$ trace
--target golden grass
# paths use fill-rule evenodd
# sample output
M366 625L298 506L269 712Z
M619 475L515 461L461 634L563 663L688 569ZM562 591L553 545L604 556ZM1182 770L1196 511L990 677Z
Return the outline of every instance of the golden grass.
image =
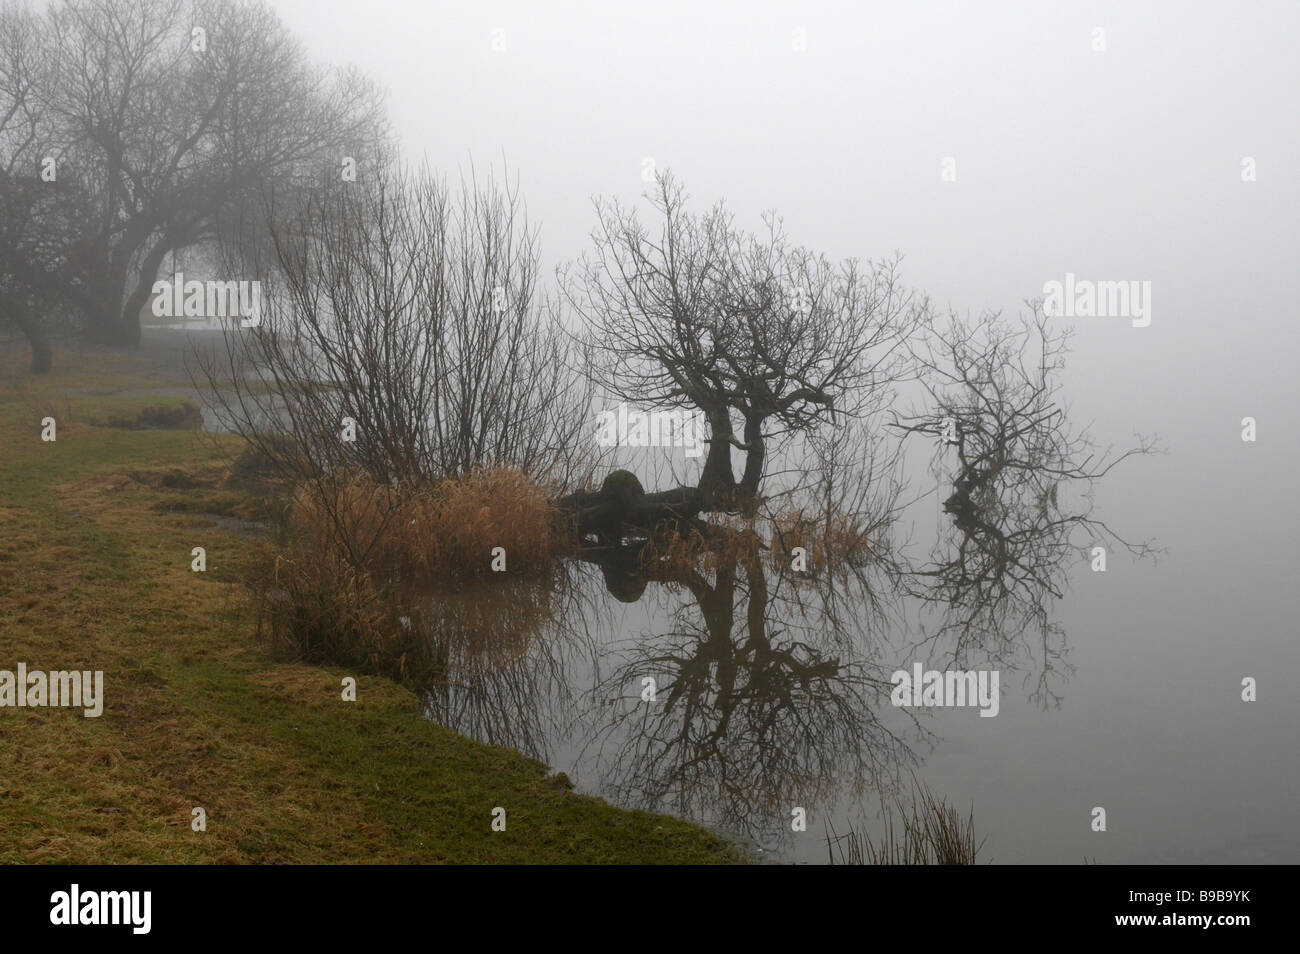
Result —
M654 569L660 574L671 575L690 571L711 572L719 567L732 565L759 556L765 544L753 521L733 516L724 516L710 524L712 531L706 536L696 531L683 532L676 530L652 536L640 551L639 558L643 566Z
M639 555L644 566L657 568L661 572L709 571L761 556L775 572L792 575L795 579L815 577L830 570L838 572L865 565L870 557L870 534L850 515L813 513L788 505L775 513L749 518L721 514L709 524L711 531L707 536L695 531L661 534L650 539ZM796 570L795 548L802 548L801 570Z
M303 487L297 492L291 516L295 533L313 552L331 548L347 554L355 563L423 582L455 582L488 578L503 561L510 578L546 575L553 567L560 539L555 532L555 514L545 489L518 472L507 469L494 469L437 485L432 490L396 488L361 477L344 476ZM493 554L499 547L505 554Z
M770 517L771 561L775 569L789 571L795 559L794 550L801 547L804 551L808 574L816 576L829 568L842 566L855 567L865 565L870 557L870 535L852 516L838 513L815 512L787 504Z
M516 470L499 468L479 472L461 480L445 482L427 496L417 496L412 502L412 521L406 524L406 551L412 554L426 574L441 576L482 577L491 571L492 550L502 547L511 577L539 576L551 571L556 554L555 514L545 489Z
M267 639L278 653L306 661L346 664L421 684L439 677L454 643L459 654L467 648L465 633L478 634L494 628L429 602L432 595L455 603L455 588L486 587L472 602L490 608L490 620L522 639L530 629L514 620L521 584L527 607L542 590L522 584L548 580L555 567L554 515L544 490L517 472L498 468L422 491L396 488L356 476L345 476L300 487L291 506L285 546L265 552L250 576ZM548 615L544 604L523 615L535 625Z

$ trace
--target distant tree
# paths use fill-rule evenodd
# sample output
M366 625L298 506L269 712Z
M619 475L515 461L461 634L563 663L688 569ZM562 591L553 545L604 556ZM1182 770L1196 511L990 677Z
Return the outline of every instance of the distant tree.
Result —
M41 87L49 82L50 64L40 57L38 18L27 8L7 3L0 5L0 319L18 328L28 340L32 353L32 370L38 373L50 371L52 360L48 311L59 288L68 280L68 255L78 235L84 211L72 208L72 189L67 182L43 182L39 176L41 158L53 152L52 131L38 94Z
M32 176L17 176L0 168L0 319L18 328L27 339L32 353L32 372L41 374L51 370L53 358L51 334L62 329L58 320L67 316L63 292L71 278L70 258L77 246L84 208L76 191L66 184L47 184Z
M39 157L26 147L18 175L36 174L31 161L53 159L56 181L74 180L86 203L83 233L70 248L65 294L77 308L92 339L120 345L139 344L139 312L149 299L159 268L169 253L215 239L225 222L235 218L271 184L288 191L329 168L340 170L344 155L368 155L385 134L381 94L355 71L328 71L308 65L300 47L266 5L249 0L59 0L37 17L11 3L0 9L6 32L22 35L27 55L8 61L12 69L0 90L0 118L16 111L39 116L46 147Z

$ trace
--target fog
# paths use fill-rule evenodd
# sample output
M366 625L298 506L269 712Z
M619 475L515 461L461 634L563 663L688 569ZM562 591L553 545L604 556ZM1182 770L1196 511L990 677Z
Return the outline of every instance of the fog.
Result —
M1079 320L1070 374L1081 414L1164 432L1190 424L1179 447L1207 466L1207 441L1234 440L1240 417L1255 412L1263 432L1280 441L1296 429L1288 367L1297 339L1292 311L1297 289L1300 130L1292 120L1300 81L1300 9L1291 3L1199 4L716 3L587 4L276 1L273 7L317 59L357 65L387 88L392 121L406 152L448 172L506 166L517 176L550 266L570 260L588 244L594 194L633 200L644 192L643 159L677 172L701 208L723 198L745 224L756 224L763 209L780 211L794 239L837 258L904 254L904 279L955 311L1012 310L1070 271L1082 278L1152 281L1153 316L1147 329L1116 319ZM1256 181L1242 182L1243 157L1255 159ZM945 158L955 159L955 182L941 178ZM1101 28L1104 52L1093 51Z
M586 248L595 194L631 201L643 193L646 159L681 176L699 209L723 198L746 226L767 209L779 210L793 239L836 258L904 254L903 280L959 313L1015 309L1069 272L1083 279L1151 281L1151 325L1142 329L1119 317L1079 318L1065 382L1071 411L1103 444L1124 444L1135 431L1158 434L1169 455L1130 461L1098 490L1100 514L1120 532L1167 548L1157 565L1115 558L1107 573L1079 577L1066 615L1079 669L1060 715L1034 717L1009 705L991 727L969 713L941 721L949 739L928 762L929 777L961 806L972 799L1007 860L1296 859L1296 609L1295 378L1300 138L1298 123L1300 7L1293 3L1001 3L467 4L282 0L273 6L317 59L357 65L389 89L391 118L407 154L448 172L507 167L520 184L550 268ZM1096 848L1083 820L1092 804L1114 805L1125 848ZM1240 678L1259 676L1262 700L1253 708L1238 701ZM1007 758L987 758L978 741L997 732ZM1258 442L1241 441L1242 418L1257 418Z

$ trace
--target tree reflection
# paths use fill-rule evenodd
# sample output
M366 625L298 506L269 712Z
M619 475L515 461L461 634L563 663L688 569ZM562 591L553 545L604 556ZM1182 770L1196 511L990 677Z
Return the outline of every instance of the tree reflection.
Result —
M945 486L941 535L927 557L915 560L898 540L901 485L895 458L879 450L879 431L847 429L804 459L803 477L812 507L782 502L787 523L761 517L738 526L695 522L691 546L680 552L654 538L582 550L552 585L435 601L433 627L446 643L447 677L427 693L430 715L459 731L551 761L560 749L582 786L626 806L673 813L767 845L788 839L793 807L814 814L842 801L893 795L931 737L923 714L890 705L891 672L919 660L929 668L1023 672L1031 703L1057 706L1071 670L1065 633L1053 614L1071 572L1098 544L1150 556L1150 545L1127 543L1093 513L1093 483L1126 457L1156 452L1149 440L1122 454L1098 453L1086 432L1069 428L1054 381L1066 337L1049 332L1038 312L1016 329L995 318L933 330L925 357L926 409L893 419L894 431L937 440L935 464ZM789 554L816 525L828 531L807 573L792 569ZM620 611L641 623L615 620Z
M586 594L571 581L572 570L563 566L559 578L548 582L523 581L465 592L428 594L420 603L425 631L437 634L444 661L442 676L422 687L425 712L432 720L482 741L510 747L544 761L550 761L553 741L566 735L575 717L577 670L576 656L592 645L593 637L583 624L600 620L599 606L582 605Z
M792 807L820 805L849 790L854 796L892 784L912 757L902 733L916 723L879 713L888 706L888 673L869 646L868 630L828 622L833 618L816 607L820 600L778 575L768 576L757 548L724 553L708 568L653 561L642 563L642 578L690 598L676 603L668 632L643 634L611 651L614 667L595 689L595 698L619 701L592 729L587 750L598 752L603 766L601 785L622 803L705 821L732 832L767 842L788 833ZM611 559L626 562L627 555L595 550L584 557L604 568ZM647 702L642 696L645 679L654 679L655 699ZM873 621L859 615L856 626Z

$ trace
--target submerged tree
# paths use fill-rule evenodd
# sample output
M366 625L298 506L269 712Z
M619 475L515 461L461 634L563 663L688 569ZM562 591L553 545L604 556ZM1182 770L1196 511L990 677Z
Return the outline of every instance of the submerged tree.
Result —
M1156 440L1138 435L1135 446L1122 452L1099 450L1087 431L1071 425L1062 401L1060 379L1069 338L1068 330L1051 328L1039 302L1032 302L1030 315L1015 323L989 312L970 324L950 315L946 323L932 322L911 347L927 397L923 411L896 416L892 426L907 437L924 436L936 441L939 460L951 460L950 493L942 504L952 526L927 563L910 574L912 594L940 609L946 619L938 633L954 635L954 659L976 648L997 654L1005 641L1030 634L1041 643L1045 668L1062 655L1063 636L1049 615L1050 604L1063 596L1070 566L1099 545L1115 545L1142 558L1156 552L1151 544L1125 541L1093 512L1093 484L1130 456L1158 453Z

